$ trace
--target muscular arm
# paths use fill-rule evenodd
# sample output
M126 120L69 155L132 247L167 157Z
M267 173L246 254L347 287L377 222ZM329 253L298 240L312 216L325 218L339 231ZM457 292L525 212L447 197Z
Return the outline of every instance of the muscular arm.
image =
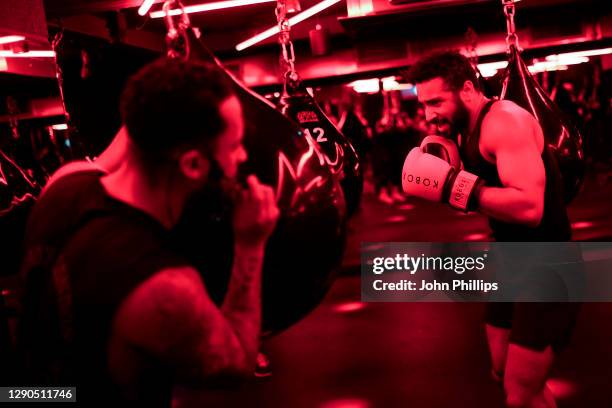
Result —
M243 376L251 374L254 368L260 333L261 306L260 291L261 271L263 256L263 247L236 248L234 268L226 299L221 309L217 308L210 299L197 271L192 268L167 269L158 273L139 286L124 302L116 315L113 337L133 349L143 349L174 368L179 380L187 383L200 384L206 380L228 376Z
M535 120L525 112L518 113L502 111L491 115L483 124L481 136L481 152L495 161L499 177L503 187L484 187L481 191L479 197L479 211L497 220L537 227L543 215L546 176L536 131L538 127L534 125Z

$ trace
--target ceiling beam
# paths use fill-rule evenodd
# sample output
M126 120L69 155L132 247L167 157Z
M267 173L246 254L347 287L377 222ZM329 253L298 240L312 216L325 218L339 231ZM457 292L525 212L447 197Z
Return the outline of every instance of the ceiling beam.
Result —
M44 2L47 15L51 17L60 17L72 15L94 13L108 11L115 11L123 9L139 7L143 0L45 0ZM155 0L155 3L162 3L164 0Z
M112 41L108 30L106 21L102 18L91 15L76 16L61 18L61 28L70 31L110 41ZM146 49L161 53L165 47L164 35L157 33L144 30L127 29L124 35L121 39L121 43L127 45ZM58 23L53 20L49 22L49 26L56 27L60 27Z

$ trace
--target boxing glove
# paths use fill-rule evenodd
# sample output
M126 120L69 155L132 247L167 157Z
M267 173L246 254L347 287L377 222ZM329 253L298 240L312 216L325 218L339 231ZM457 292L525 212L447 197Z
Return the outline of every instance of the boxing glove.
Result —
M406 194L426 199L430 201L445 202L455 208L466 212L477 208L477 202L478 190L483 183L479 177L471 173L453 167L446 161L440 158L422 151L420 147L414 147L405 159L402 176L402 187Z
M422 151L438 157L448 162L454 169L463 169L463 165L461 159L457 146L452 140L438 135L427 135L422 141L420 145Z

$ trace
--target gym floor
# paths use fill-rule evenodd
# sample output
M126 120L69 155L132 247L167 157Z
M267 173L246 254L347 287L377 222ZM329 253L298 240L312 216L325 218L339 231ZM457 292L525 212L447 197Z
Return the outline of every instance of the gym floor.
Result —
M378 202L370 185L364 195L361 212L353 218L342 274L322 304L306 318L288 330L265 342L265 347L271 359L273 375L267 378L254 379L239 388L220 391L196 391L176 390L175 407L210 406L247 407L338 408L407 407L426 408L449 407L503 407L503 391L490 379L488 355L482 323L484 304L475 303L360 303L359 248L361 241L443 241L488 240L486 218L476 215L462 215L442 206L413 202L388 206ZM584 304L571 344L554 365L549 384L561 408L608 408L612 406L612 395L609 388L612 377L612 304L592 303ZM587 178L584 192L569 206L575 240L612 241L612 218L609 211L612 198L612 178L600 175Z

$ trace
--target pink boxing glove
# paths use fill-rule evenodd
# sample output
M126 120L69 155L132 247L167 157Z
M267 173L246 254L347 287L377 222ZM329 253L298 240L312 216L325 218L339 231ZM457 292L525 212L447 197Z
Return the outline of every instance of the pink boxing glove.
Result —
M418 147L414 147L405 159L402 176L402 187L406 194L426 199L432 201L449 203L452 207L466 212L477 207L478 190L483 184L479 177L471 173L457 169L444 160L431 154L425 153Z
M436 135L429 135L423 139L420 145L422 151L438 157L448 162L453 167L456 169L463 169L462 161L456 144L451 139Z

